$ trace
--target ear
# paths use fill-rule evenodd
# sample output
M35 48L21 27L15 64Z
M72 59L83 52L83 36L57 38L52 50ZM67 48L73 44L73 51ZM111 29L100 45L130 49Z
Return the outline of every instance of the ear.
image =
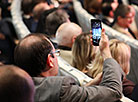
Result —
M120 16L118 16L117 19L117 21L120 21L122 17Z
M77 36L75 34L72 38L72 44L73 44Z
M113 11L110 11L109 13L110 17L112 17L113 19L114 15Z
M49 68L49 69L54 67L54 61L53 57L49 54L48 53L47 61L47 65Z

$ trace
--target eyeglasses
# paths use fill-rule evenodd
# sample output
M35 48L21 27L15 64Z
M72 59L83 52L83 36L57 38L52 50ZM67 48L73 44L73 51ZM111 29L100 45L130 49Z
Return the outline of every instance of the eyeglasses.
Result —
M54 57L53 54L57 55L55 56L60 56L60 50L58 49L53 52L51 52L49 53L53 56L51 57Z

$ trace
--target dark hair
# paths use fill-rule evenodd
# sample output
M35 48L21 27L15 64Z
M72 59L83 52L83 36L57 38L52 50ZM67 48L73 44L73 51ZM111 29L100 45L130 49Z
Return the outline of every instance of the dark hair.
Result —
M0 101L3 102L32 102L33 100L34 91L34 87L32 87L33 83L33 81L31 84L31 77L29 81L29 74L27 78L27 73L26 73L17 67L12 65L5 65L0 67Z
M67 22L68 16L68 14L66 13L67 12L62 9L58 9L54 11L47 16L45 20L46 24L45 22L46 26L45 24L45 31L47 35L48 33L49 37L51 35L55 35L56 32L59 26L64 23Z
M102 0L102 3L110 3L114 2L114 0Z
M53 49L50 43L47 39L47 37L43 34L31 34L27 36L22 40L21 40L17 46L16 46L14 54L14 59L16 64L23 69L29 73L32 77L36 77L36 76L40 75L40 73L46 70L47 70L46 67L46 63L48 55L51 51ZM29 44L26 42L24 44L24 40L25 42L27 38L27 41L31 42L33 43ZM31 38L31 37L33 37L33 41ZM34 39L35 39L37 40L34 41Z
M24 14L28 14L32 13L33 8L38 4L42 2L46 2L46 0L22 0L21 7L21 8L24 13Z
M32 5L33 1L34 0L22 0L21 4L21 8L24 14L30 14L32 11L34 5Z
M57 11L57 8L53 8L49 10L45 10L40 16L36 30L36 33L46 33L45 31L45 27L46 26L45 22L46 24L45 20L49 14L55 11L56 9Z
M120 16L123 18L125 18L128 13L131 12L131 9L128 5L120 4L117 8L114 13L114 17L116 21L119 15Z
M102 14L105 16L109 16L109 12L112 11L111 3L103 3L102 6Z
M93 13L99 13L101 11L102 3L100 2L97 1L99 0L84 0L84 7L88 12ZM93 12L90 11L93 10Z

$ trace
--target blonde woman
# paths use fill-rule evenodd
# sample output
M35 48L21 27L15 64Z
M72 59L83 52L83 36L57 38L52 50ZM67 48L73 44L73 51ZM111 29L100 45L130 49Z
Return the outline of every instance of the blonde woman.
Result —
M78 69L86 74L87 74L88 70L88 65L91 63L95 56L96 48L96 47L94 48L91 42L91 34L89 33L83 33L81 34L76 38L74 43L72 47L72 56L73 54L72 61L72 66L76 67Z
M119 63L125 74L126 75L127 75L129 73L130 67L130 61L131 51L130 47L126 44L116 39L112 39L111 41L110 39L110 49L112 57ZM101 55L100 56L100 52L99 51L95 57L95 60L94 60L92 65L88 73L89 75L93 77L93 78L97 76L98 73L102 72L103 66L103 59ZM134 87L134 83L127 79L126 80L126 76L125 77L123 81L123 92L125 96L131 98L131 95Z

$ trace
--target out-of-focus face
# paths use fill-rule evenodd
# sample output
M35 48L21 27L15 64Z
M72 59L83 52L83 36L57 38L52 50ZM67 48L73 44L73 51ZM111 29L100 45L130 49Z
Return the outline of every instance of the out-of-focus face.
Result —
M113 10L114 12L118 6L119 5L118 0L114 0L114 3L113 1L111 5Z
M134 14L132 12L128 13L125 17L120 17L119 21L122 27L127 28L131 27L130 26L134 20Z
M124 19L124 24L126 24L126 27L130 27L131 23L134 21L134 17L133 13L128 13Z

